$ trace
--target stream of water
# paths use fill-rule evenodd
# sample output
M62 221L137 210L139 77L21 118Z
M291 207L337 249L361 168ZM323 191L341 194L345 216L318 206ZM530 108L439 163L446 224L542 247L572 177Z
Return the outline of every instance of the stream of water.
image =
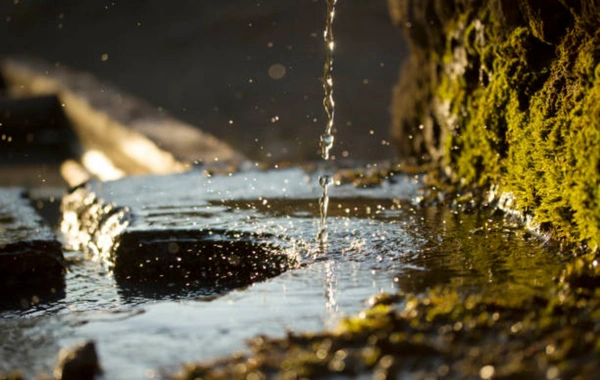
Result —
M324 32L324 38L326 55L324 69L323 78L324 98L323 102L325 111L327 116L327 121L324 133L320 137L321 157L326 161L330 159L330 151L333 147L334 137L335 103L333 93L334 86L333 71L335 42L333 31L333 24L335 16L335 7L337 0L327 0L326 26ZM328 189L333 183L332 174L326 173L320 176L319 181L322 188L322 194L319 201L320 213L320 224L317 238L323 250L326 250L326 245L328 237L327 224L327 215L329 203L329 198Z

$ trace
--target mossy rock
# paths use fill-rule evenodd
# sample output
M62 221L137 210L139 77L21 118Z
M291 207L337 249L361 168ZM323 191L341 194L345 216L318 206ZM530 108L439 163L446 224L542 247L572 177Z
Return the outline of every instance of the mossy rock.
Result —
M510 200L510 208L531 220L532 225L542 233L571 245L582 245L596 251L600 243L600 0L521 0L517 1L499 0L486 1L468 0L389 0L391 14L396 24L403 29L410 43L412 56L403 69L403 76L395 90L393 131L400 155L438 163L448 186L459 189L493 190L492 194Z

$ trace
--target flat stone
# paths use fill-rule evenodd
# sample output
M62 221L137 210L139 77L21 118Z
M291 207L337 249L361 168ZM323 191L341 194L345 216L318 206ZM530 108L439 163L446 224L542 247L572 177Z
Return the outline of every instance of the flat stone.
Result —
M24 287L44 285L50 287L59 287L64 284L65 264L61 245L56 239L49 227L47 227L31 205L21 189L4 188L0 190L0 285L4 287L11 286Z
M138 282L169 281L197 282L209 285L239 286L270 277L297 266L314 253L308 245L312 244L318 228L318 200L322 193L316 173L308 174L299 168L282 170L249 171L228 175L211 175L200 170L164 176L134 176L107 182L92 180L74 189L62 199L61 211L62 215L61 228L69 247L83 251L112 268L118 281L125 285L128 280ZM411 198L415 193L415 185L408 178L395 181L390 181L376 188L357 188L349 184L336 186L332 190L337 198L372 199Z
M300 170L291 170L280 173L259 172L241 173L230 176L208 176L199 171L166 176L148 176L130 177L110 182L90 181L74 190L63 198L61 228L72 248L81 249L112 267L118 280L130 280L142 282L167 280L172 281L197 282L209 285L239 286L274 276L299 264L297 258L284 236L259 218L256 209L236 207L235 202L247 203L258 200L267 202L266 198L307 197L317 200L318 190L307 185L307 176ZM301 193L292 193L292 189L309 188Z

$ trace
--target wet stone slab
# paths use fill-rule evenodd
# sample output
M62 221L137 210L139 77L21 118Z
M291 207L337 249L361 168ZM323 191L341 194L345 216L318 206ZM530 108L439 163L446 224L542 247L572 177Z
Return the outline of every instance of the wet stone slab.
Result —
M61 229L72 249L80 249L112 268L118 281L152 282L161 281L192 283L215 286L240 286L275 276L289 269L296 268L313 253L306 240L318 213L317 201L322 191L318 183L301 169L251 171L228 175L210 176L198 170L175 175L130 177L110 182L91 181L75 189L63 199ZM351 187L341 186L335 189L337 196L361 197L361 192ZM388 198L384 188L377 191L369 190L372 196ZM389 192L402 197L402 188L397 187ZM304 214L294 212L300 201ZM406 186L406 191L414 193L414 186ZM300 234L299 224L302 220L303 229Z
M285 174L262 172L241 173L231 176L208 176L200 171L166 176L131 177L111 182L91 181L75 189L63 199L61 228L72 248L82 250L113 268L116 278L120 281L150 282L161 281L192 283L214 286L241 286L275 276L299 265L298 252L282 227L257 217L256 204L266 206L270 199L303 198L317 199L318 191L307 185L307 176L300 170L291 170Z
M64 279L65 267L61 244L56 239L49 227L45 226L41 218L30 204L22 189L14 188L0 188L0 286L20 288L41 286L56 289L64 286Z

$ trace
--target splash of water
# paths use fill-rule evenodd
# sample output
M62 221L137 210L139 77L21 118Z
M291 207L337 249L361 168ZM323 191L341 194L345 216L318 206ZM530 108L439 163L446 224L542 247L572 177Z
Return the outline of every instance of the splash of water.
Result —
M324 68L323 78L324 98L323 103L325 111L327 115L327 122L324 133L320 137L321 154L323 159L327 161L330 157L330 151L333 146L334 139L333 132L335 109L335 104L333 94L333 65L334 61L333 56L335 45L333 31L333 23L335 15L335 7L337 0L327 0L327 13L326 24L324 34L324 39L326 51L326 56ZM320 226L317 238L322 247L326 244L328 236L326 221L329 201L328 188L333 184L333 177L327 174L322 174L319 179L319 183L323 190L322 195L319 201L320 211Z

